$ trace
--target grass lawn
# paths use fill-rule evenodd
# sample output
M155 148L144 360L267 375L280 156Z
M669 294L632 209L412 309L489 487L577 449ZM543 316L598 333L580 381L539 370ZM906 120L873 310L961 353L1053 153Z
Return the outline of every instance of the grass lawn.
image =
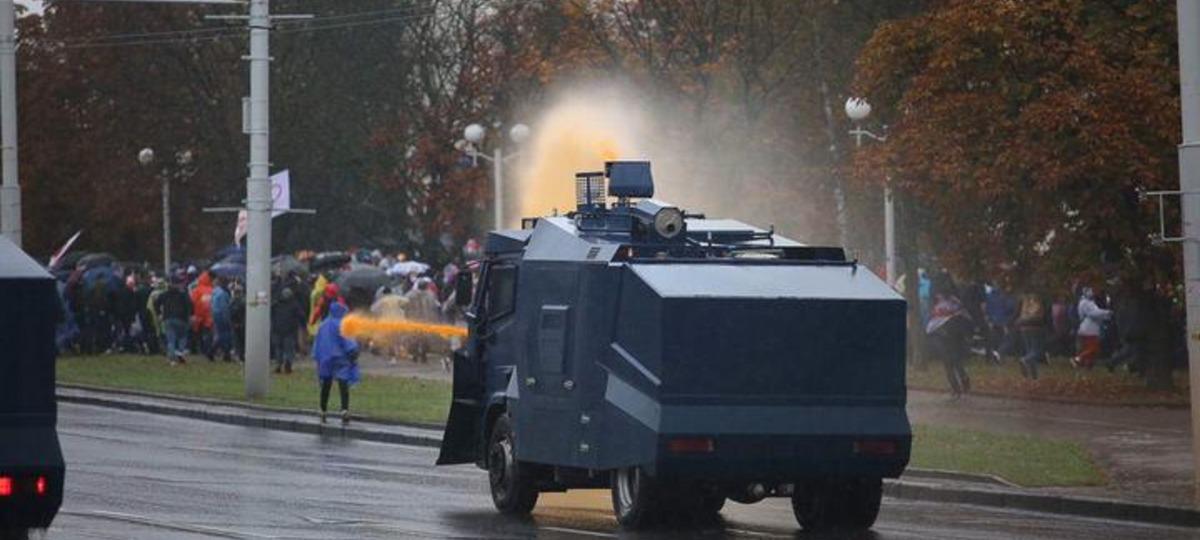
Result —
M1068 359L1059 357L1051 358L1049 365L1039 366L1039 379L1035 381L1024 379L1015 360L1007 359L1000 365L993 365L976 356L968 358L966 366L974 392L1022 398L1051 399L1093 404L1185 406L1190 402L1186 373L1174 372L1175 389L1167 391L1153 391L1148 389L1143 378L1120 369L1111 374L1101 366L1085 371L1070 366ZM923 367L910 366L908 370L908 386L913 389L949 391L942 364L930 361Z
M970 430L916 424L914 428L914 441L910 466L915 467L996 475L1019 485L1028 487L1101 485L1105 483L1105 476L1082 447L1075 442L1017 435L1002 435Z
M57 381L62 382L245 402L242 366L237 363L210 362L196 356L184 366L173 367L157 356L114 355L102 357L62 357L57 364ZM356 414L390 420L441 425L445 420L450 400L450 384L442 382L410 378L377 376L364 374L363 380L351 390L351 408ZM318 386L309 362L301 361L298 370L291 375L271 374L268 398L251 402L265 405L316 410L318 406ZM330 408L334 410L339 406L336 387L332 390Z
M1080 446L1072 442L1055 441L1032 437L993 434L967 430L928 426L915 426L912 465L917 467L996 475L1025 486L1074 485L1096 485L1104 483L1104 477ZM194 359L185 366L172 367L159 357L113 355L100 357L63 357L58 360L58 378L61 382L244 402L241 365ZM355 413L375 418L440 425L446 419L451 387L445 382L380 375L364 375L364 380L352 390L352 408ZM272 374L269 396L256 404L315 410L317 406L317 388L312 371L304 361L301 369L289 376ZM331 405L336 408L338 399L334 390Z

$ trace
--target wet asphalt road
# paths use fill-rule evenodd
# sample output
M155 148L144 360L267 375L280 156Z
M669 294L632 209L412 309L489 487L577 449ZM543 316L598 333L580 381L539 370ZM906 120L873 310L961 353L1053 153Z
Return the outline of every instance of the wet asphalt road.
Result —
M486 474L470 466L434 468L435 450L223 425L187 419L77 405L62 404L59 429L68 465L67 488L63 511L46 537L50 539L233 539L490 538L819 538L797 533L788 503L781 499L748 506L730 503L723 512L723 523L695 530L634 534L620 532L610 514L607 492L587 491L545 495L529 521L496 516L486 493ZM885 500L881 518L869 539L986 539L1000 538L1093 539L1200 539L1200 531L954 505Z

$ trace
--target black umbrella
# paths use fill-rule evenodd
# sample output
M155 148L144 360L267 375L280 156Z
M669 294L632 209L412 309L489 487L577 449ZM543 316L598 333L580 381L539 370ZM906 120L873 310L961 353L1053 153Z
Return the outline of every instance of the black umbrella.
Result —
M116 259L111 254L105 253L94 253L82 257L76 262L77 267L88 269L105 266L111 266Z
M76 251L68 251L58 262L57 267L63 269L75 269L81 259L88 255L88 252Z
M245 264L236 262L223 261L217 263L208 269L210 273L220 277L229 278L244 278L246 273L246 268Z
M347 291L351 289L359 289L369 291L372 293L381 287L390 283L390 279L382 269L371 266L360 266L356 268L343 273L337 278L336 283L343 291Z
M327 252L316 255L310 262L310 270L313 272L319 272L325 270L338 268L350 262L351 258L348 254L337 252Z
M295 274L303 277L307 277L309 273L309 268L294 257L290 255L282 255L275 257L272 261L272 272L279 276L285 276L288 274Z

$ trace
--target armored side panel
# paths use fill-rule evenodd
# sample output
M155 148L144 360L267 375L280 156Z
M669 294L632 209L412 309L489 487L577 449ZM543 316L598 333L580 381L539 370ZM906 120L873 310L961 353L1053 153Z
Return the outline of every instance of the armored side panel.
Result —
M12 495L0 498L0 527L48 527L61 505L64 464L56 430L55 365L55 328L60 317L58 296L53 278L7 239L0 237L0 298L4 299L7 309L0 310L0 475L12 479ZM40 495L37 481L39 477L45 478Z
M604 394L597 359L604 351L617 302L613 294L619 284L620 275L608 262L617 246L586 241L573 234L571 225L564 220L546 219L540 221L523 259L519 285L518 316L523 347L515 359L520 398L511 401L521 442L518 451L521 459L550 464L592 468L596 461L595 414Z

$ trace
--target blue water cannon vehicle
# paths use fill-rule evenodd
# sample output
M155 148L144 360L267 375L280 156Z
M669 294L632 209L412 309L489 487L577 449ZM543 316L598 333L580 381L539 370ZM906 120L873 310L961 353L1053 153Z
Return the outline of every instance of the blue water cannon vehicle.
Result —
M727 500L750 504L768 497L789 497L802 529L866 529L873 525L879 509L883 478L899 477L910 459L911 431L905 408L905 302L896 292L838 248L809 246L731 219L709 219L655 199L650 163L614 160L601 171L576 174L577 210L565 215L523 220L521 229L490 232L476 284L467 276L457 284L457 296L467 307L470 335L454 356L453 399L438 464L474 463L488 471L493 503L503 514L529 514L541 492L610 487L616 520L625 528L642 528L670 519L715 517Z

